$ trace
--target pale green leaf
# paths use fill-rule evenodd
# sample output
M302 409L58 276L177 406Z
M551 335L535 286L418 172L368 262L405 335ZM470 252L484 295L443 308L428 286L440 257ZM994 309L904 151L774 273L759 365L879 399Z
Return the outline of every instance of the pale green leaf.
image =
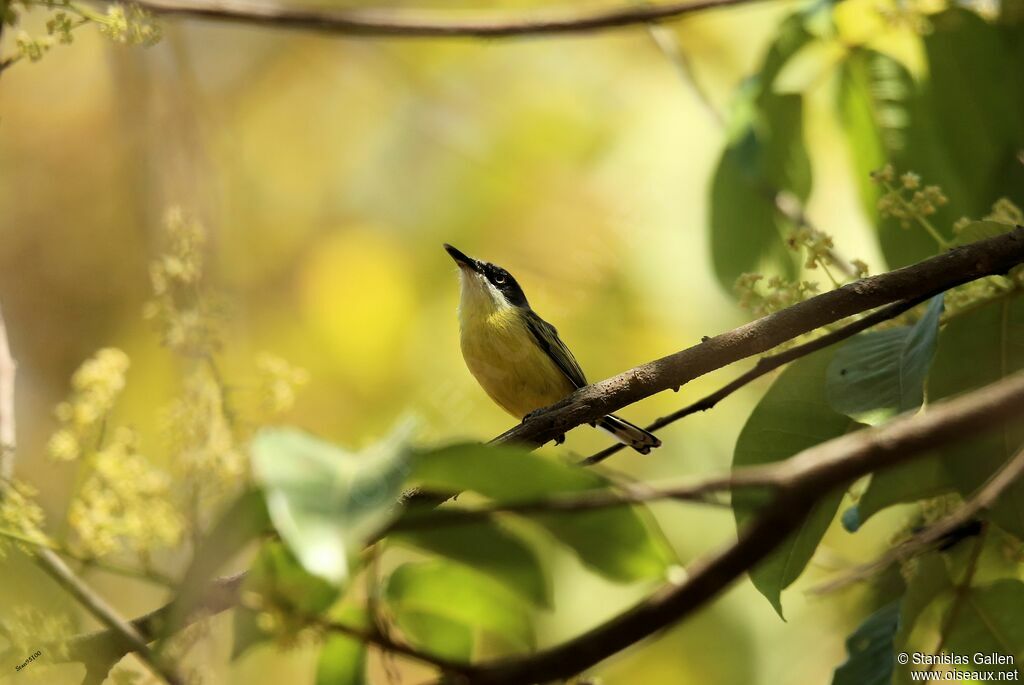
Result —
M899 413L919 408L924 401L924 385L935 351L939 322L943 307L943 296L937 296L931 300L923 316L913 325L868 332L855 336L839 347L827 370L826 397L831 408L861 423L876 425Z
M408 466L408 453L403 445L409 428L400 426L393 435L360 452L353 452L293 429L274 429L261 431L252 442L254 472L265 493L271 519L275 527L307 570L336 584L344 582L350 573L350 557L357 552L390 521L394 514Z

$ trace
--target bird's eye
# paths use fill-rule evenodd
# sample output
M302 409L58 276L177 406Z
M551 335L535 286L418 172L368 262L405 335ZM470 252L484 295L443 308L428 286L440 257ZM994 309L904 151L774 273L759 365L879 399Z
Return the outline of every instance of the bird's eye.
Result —
M506 279L504 275L499 274L494 277L494 283L500 285L505 283Z

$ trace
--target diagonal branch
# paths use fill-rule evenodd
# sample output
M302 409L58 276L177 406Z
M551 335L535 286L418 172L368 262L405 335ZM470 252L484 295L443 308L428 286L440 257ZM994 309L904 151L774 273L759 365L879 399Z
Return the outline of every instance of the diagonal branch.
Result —
M804 301L670 355L647 363L600 382L584 387L495 438L494 443L514 442L537 445L553 440L576 426L587 423L664 390L675 389L698 377L739 360L767 351L786 341L850 316L898 301L924 297L982 277L1004 273L1024 261L1024 227L1018 226L1014 231L957 248L910 266L863 279Z
M1022 448L959 508L893 548L873 561L856 567L839 577L811 589L816 594L823 594L835 591L879 573L895 563L908 559L926 549L932 547L968 524L981 514L991 509L1005 491L1024 476L1024 448Z
M473 685L509 685L565 679L687 617L712 599L776 548L798 526L820 497L868 473L904 462L938 445L959 441L1018 418L1024 402L1024 371L953 400L936 404L926 413L901 417L883 426L848 434L808 449L775 466L780 483L777 498L724 550L691 566L688 578L680 584L669 584L643 602L578 637L533 655L479 666L469 675Z
M636 25L661 22L704 10L754 3L761 0L697 0L693 2L671 2L661 5L621 8L582 14L563 13L547 17L524 19L490 19L456 20L423 14L417 16L408 11L397 17L392 12L291 6L280 4L255 3L230 0L140 0L136 5L157 15L204 19L254 25L271 28L309 30L358 37L421 37L500 38L565 34L582 34Z
M761 358L753 368L707 396L683 408L656 420L645 429L652 432L695 413L712 409L721 401L741 388L773 370L802 357L835 344L882 322L896 317L932 296L928 294L923 296L901 301L880 309L865 317L809 342L794 347L779 353ZM599 463L623 449L626 445L617 443L579 462L580 465L587 466Z

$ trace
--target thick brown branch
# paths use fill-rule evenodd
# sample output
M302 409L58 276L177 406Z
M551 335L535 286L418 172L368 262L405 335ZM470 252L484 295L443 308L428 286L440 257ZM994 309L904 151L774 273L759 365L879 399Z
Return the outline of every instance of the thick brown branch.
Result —
M496 38L586 33L669 20L688 14L710 9L752 3L759 0L697 0L693 2L672 2L661 5L638 5L581 15L571 14L546 18L458 20L423 15L415 16L406 10L400 17L390 13L326 8L300 7L278 4L239 2L231 0L141 0L135 4L157 15L186 17L255 25L271 28L298 29L361 37L443 37Z
M895 303L816 339L774 355L764 357L751 369L707 396L677 411L658 419L645 428L649 431L654 432L672 423L695 413L712 409L721 401L749 383L777 368L802 357L835 344L869 328L900 315L931 296L931 294ZM583 466L597 464L623 449L625 445L617 443L579 462Z
M933 406L927 413L899 418L879 428L861 430L811 448L776 466L782 486L774 502L764 509L752 525L742 531L737 541L717 554L692 565L688 578L679 585L668 585L648 599L603 624L567 642L531 656L480 666L469 675L473 685L510 685L531 682L546 682L571 676L685 618L710 600L770 553L796 528L820 497L868 473L906 461L932 447L958 441L1019 417L1024 403L1024 373L1020 373L959 398Z
M990 275L1002 274L1024 261L1024 227L1018 227L1011 232L964 246L910 266L861 280L817 296L675 353L632 369L614 377L585 387L499 436L494 442L514 442L537 445L553 440L576 426L592 421L659 392L676 388L700 376L744 358L764 352L788 340L850 316L901 300L912 300Z

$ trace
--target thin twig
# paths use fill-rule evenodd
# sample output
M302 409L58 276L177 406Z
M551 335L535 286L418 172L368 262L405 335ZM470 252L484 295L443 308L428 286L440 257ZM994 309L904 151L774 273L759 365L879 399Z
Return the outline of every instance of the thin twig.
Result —
M723 502L709 499L709 495L743 489L763 489L771 491L779 484L777 476L770 467L749 467L739 469L728 475L708 478L694 483L665 487L657 487L640 484L623 485L616 489L584 491L568 495L518 502L495 503L466 508L432 509L421 514L408 514L396 520L382 536L399 531L478 523L481 518L501 513L529 514L578 513L616 507L628 506L662 500L684 501L723 506Z
M144 570L116 565L90 557L77 554L60 546L11 531L0 529L0 537L7 538L30 546L49 549L62 557L76 561L84 565L85 567L146 581L166 587L176 587L177 583L172 578L151 570Z
M760 358L753 368L707 396L677 411L658 419L645 428L651 432L656 431L687 416L712 409L721 401L749 383L781 366L807 355L830 346L878 324L896 317L935 295L929 293L915 298L898 302L878 310L867 316L809 342L799 345L777 354ZM590 466L601 462L626 447L619 442L581 461L579 465Z
M149 648L145 638L131 623L127 621L103 598L79 578L69 566L53 551L45 548L36 551L34 557L38 565L102 623L120 636L152 671L170 685L179 685L181 681L168 666L160 662Z
M269 28L311 30L356 37L397 37L500 38L591 33L600 31L669 20L705 10L755 3L761 0L698 0L694 2L671 2L660 5L611 9L576 15L569 10L546 18L458 20L404 10L400 15L390 12L289 6L281 4L238 2L234 0L140 0L137 5L157 15L176 16L257 25Z
M930 548L992 507L1005 491L1024 476L1024 449L1021 449L959 508L893 548L872 562L858 566L839 577L813 588L810 592L818 594L830 593L871 577L888 568L893 564L908 559Z
M322 621L315 624L329 631L349 636L366 644L373 645L388 653L398 654L432 666L447 674L464 679L470 667L465 664L452 661L427 653L395 640L378 631L361 629L344 623L333 621Z

